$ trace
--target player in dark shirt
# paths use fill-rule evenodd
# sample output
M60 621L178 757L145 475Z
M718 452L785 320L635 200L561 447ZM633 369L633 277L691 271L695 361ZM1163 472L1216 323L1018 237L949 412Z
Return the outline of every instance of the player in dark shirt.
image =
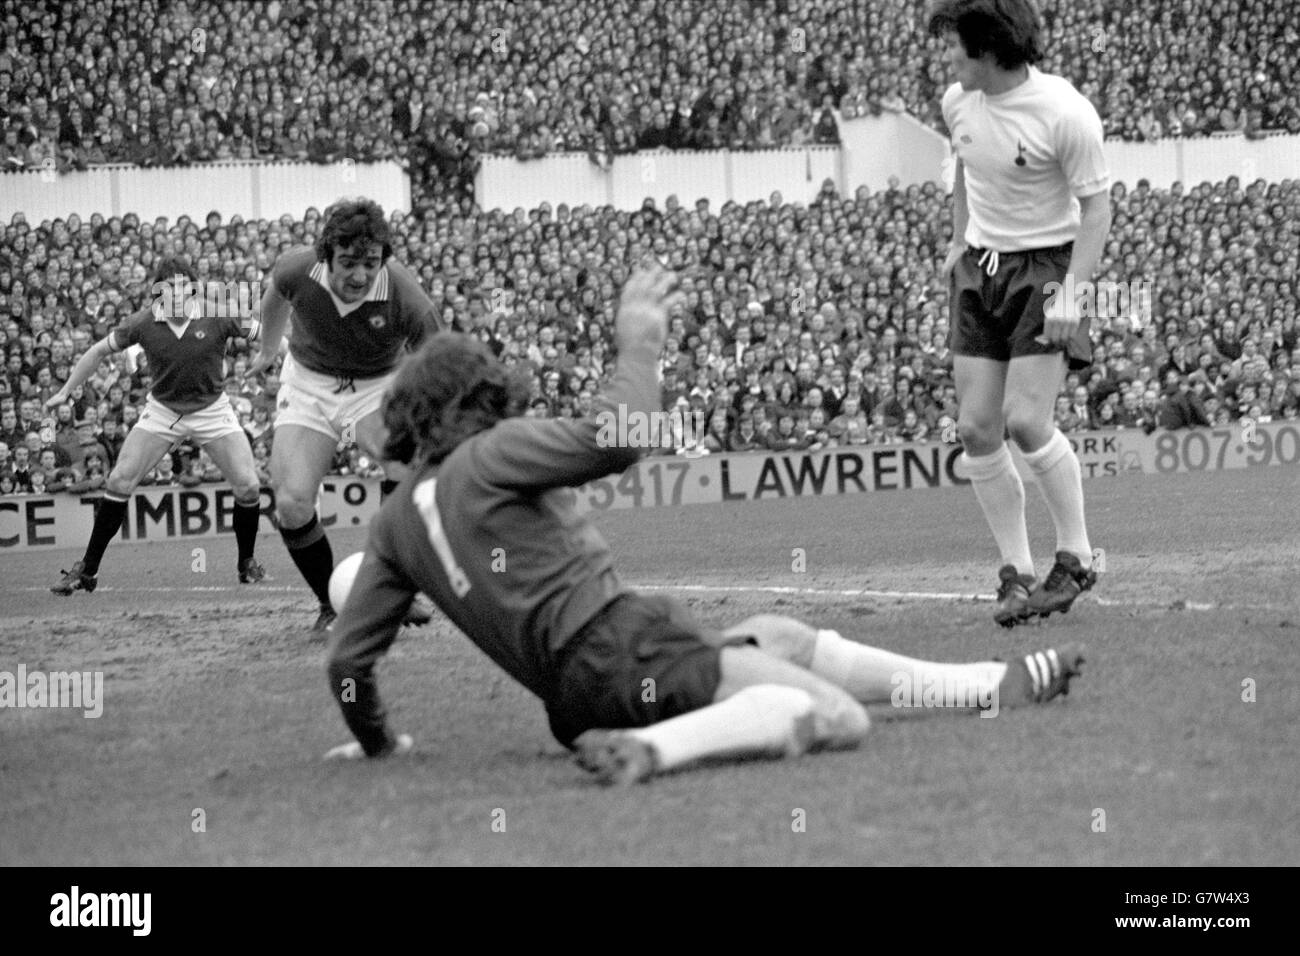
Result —
M139 419L123 443L108 479L84 555L51 591L66 596L78 590L95 591L102 554L121 527L130 494L176 444L189 437L205 449L233 487L235 502L233 522L237 545L237 571L241 583L254 583L263 579L265 571L253 555L260 516L260 487L251 445L223 389L223 361L229 339L255 337L255 323L211 309L209 297L200 294L197 274L183 258L161 261L152 284L155 298L149 307L131 315L81 357L63 387L46 402L51 408L64 404L75 389L90 378L105 357L136 344L142 347L154 380Z
M364 453L380 460L380 405L402 354L439 329L437 310L408 269L392 258L391 232L381 208L371 200L344 200L329 209L316 247L293 249L278 258L260 308L263 332L262 348L247 372L251 377L268 369L276 361L287 323L292 322L287 358L282 373L270 467L279 529L292 559L321 604L313 631L324 632L335 618L327 589L334 562L331 547L316 513L316 497L340 441L355 441ZM380 492L386 494L397 483L388 480Z
M599 531L575 511L572 487L627 468L645 449L605 445L602 414L645 416L658 412L658 363L676 290L675 276L657 269L635 273L624 288L616 321L618 369L596 415L586 420L518 418L527 395L481 341L458 333L438 334L404 365L384 409L389 458L411 463L413 471L386 503L372 526L365 556L336 622L328 666L329 684L357 741L331 749L327 758L379 757L412 749L411 737L390 732L372 671L391 644L414 593L423 591L481 650L545 703L552 732L605 782L634 782L704 757L799 753L811 746L854 746L870 725L861 702L890 701L901 678L919 685L940 681L967 705L992 708L1048 699L1066 691L1083 658L1076 647L1040 652L1013 663L940 664L915 660L844 639L785 617L762 614L722 633L702 627L673 599L644 597L623 587Z

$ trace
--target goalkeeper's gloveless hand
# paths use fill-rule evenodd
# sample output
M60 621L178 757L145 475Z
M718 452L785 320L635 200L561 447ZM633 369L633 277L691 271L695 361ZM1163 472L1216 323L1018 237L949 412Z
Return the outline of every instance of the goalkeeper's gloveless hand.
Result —
M615 321L616 344L620 352L642 348L657 357L662 350L667 333L670 312L677 303L684 300L684 294L680 291L677 275L654 264L636 268L624 284Z

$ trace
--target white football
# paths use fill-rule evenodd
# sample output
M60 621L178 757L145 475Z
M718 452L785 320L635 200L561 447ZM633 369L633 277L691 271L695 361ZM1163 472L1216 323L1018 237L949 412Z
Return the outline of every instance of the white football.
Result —
M336 613L340 613L344 607L365 556L365 552L356 552L343 559L335 568L331 576L329 584L329 594L331 603Z

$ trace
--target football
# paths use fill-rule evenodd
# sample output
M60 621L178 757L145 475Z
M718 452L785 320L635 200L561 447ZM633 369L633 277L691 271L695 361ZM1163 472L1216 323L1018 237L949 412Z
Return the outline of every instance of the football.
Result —
M365 555L365 552L356 552L343 559L335 568L331 576L329 584L329 594L331 603L336 612L341 612L345 605L349 594Z

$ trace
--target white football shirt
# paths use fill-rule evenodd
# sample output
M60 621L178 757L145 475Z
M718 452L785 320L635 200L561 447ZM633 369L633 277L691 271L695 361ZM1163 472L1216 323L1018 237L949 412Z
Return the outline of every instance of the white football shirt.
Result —
M1110 178L1103 151L1103 127L1095 108L1067 79L1030 67L1028 80L1006 93L990 96L981 91L966 92L955 82L943 96L942 109L955 155L963 163L969 215L965 238L968 245L1005 252L1054 247L1075 240L1080 220L1079 199L1109 189Z

